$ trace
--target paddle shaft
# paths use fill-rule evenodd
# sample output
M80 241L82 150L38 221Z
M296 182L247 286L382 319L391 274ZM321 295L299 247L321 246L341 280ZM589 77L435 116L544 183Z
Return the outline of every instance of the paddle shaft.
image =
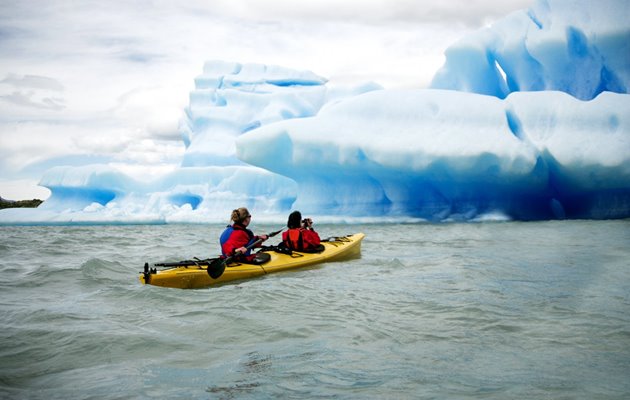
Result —
M211 278L218 279L223 273L227 264L231 262L234 258L244 253L240 252L235 253L235 254L224 259L218 259L208 265L207 271ZM245 247L247 251L248 251L257 246L261 243L269 238L274 236L283 231L285 229L283 228L277 231L272 232L267 235L267 239L260 238L253 243Z

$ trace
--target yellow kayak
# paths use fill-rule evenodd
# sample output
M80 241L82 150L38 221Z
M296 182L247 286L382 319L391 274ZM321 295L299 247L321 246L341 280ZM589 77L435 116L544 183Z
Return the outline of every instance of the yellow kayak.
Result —
M275 272L298 268L328 261L336 261L356 256L360 254L361 243L365 235L361 233L346 236L331 238L321 242L325 250L317 253L310 253L294 251L290 254L286 254L274 251L265 251L271 256L269 261L259 265L239 263L235 262L227 264L223 274L215 279L211 278L208 273L209 260L189 261L183 261L172 267L160 270L148 268L146 263L144 272L140 272L140 281L144 284L175 288L202 288L230 281L251 278ZM159 265L169 265L167 264L155 264Z

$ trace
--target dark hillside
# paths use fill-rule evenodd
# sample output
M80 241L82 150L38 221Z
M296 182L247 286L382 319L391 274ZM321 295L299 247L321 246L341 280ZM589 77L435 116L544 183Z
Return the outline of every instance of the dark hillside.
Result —
M21 200L17 201L7 200L1 197L0 198L0 209L11 208L37 208L43 201L39 199L25 200Z

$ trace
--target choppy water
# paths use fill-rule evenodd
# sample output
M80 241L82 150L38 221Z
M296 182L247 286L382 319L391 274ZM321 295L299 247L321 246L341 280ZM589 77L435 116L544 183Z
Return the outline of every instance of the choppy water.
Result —
M363 231L367 234L360 259L267 276L257 279L203 290L182 290L141 286L136 276L144 263L214 255L221 225L42 227L0 227L0 398L51 399L193 398L198 399L324 398L355 399L626 399L630 397L630 221L567 221L563 222L511 223L320 226L322 237ZM256 231L268 231L276 227L258 225Z

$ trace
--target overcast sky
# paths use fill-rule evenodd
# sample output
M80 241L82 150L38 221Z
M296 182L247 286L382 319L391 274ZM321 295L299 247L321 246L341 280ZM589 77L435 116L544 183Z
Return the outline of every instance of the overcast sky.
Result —
M299 69L307 69L329 79L329 85L344 85L373 80L387 88L410 87L427 87L434 73L444 63L443 52L454 41L514 11L529 7L534 0L248 0L138 1L0 0L0 196L11 199L46 198L49 191L36 186L44 171L55 165L113 164L130 173L158 173L177 166L184 150L177 126L195 77L201 73L204 61L212 59L273 64Z

